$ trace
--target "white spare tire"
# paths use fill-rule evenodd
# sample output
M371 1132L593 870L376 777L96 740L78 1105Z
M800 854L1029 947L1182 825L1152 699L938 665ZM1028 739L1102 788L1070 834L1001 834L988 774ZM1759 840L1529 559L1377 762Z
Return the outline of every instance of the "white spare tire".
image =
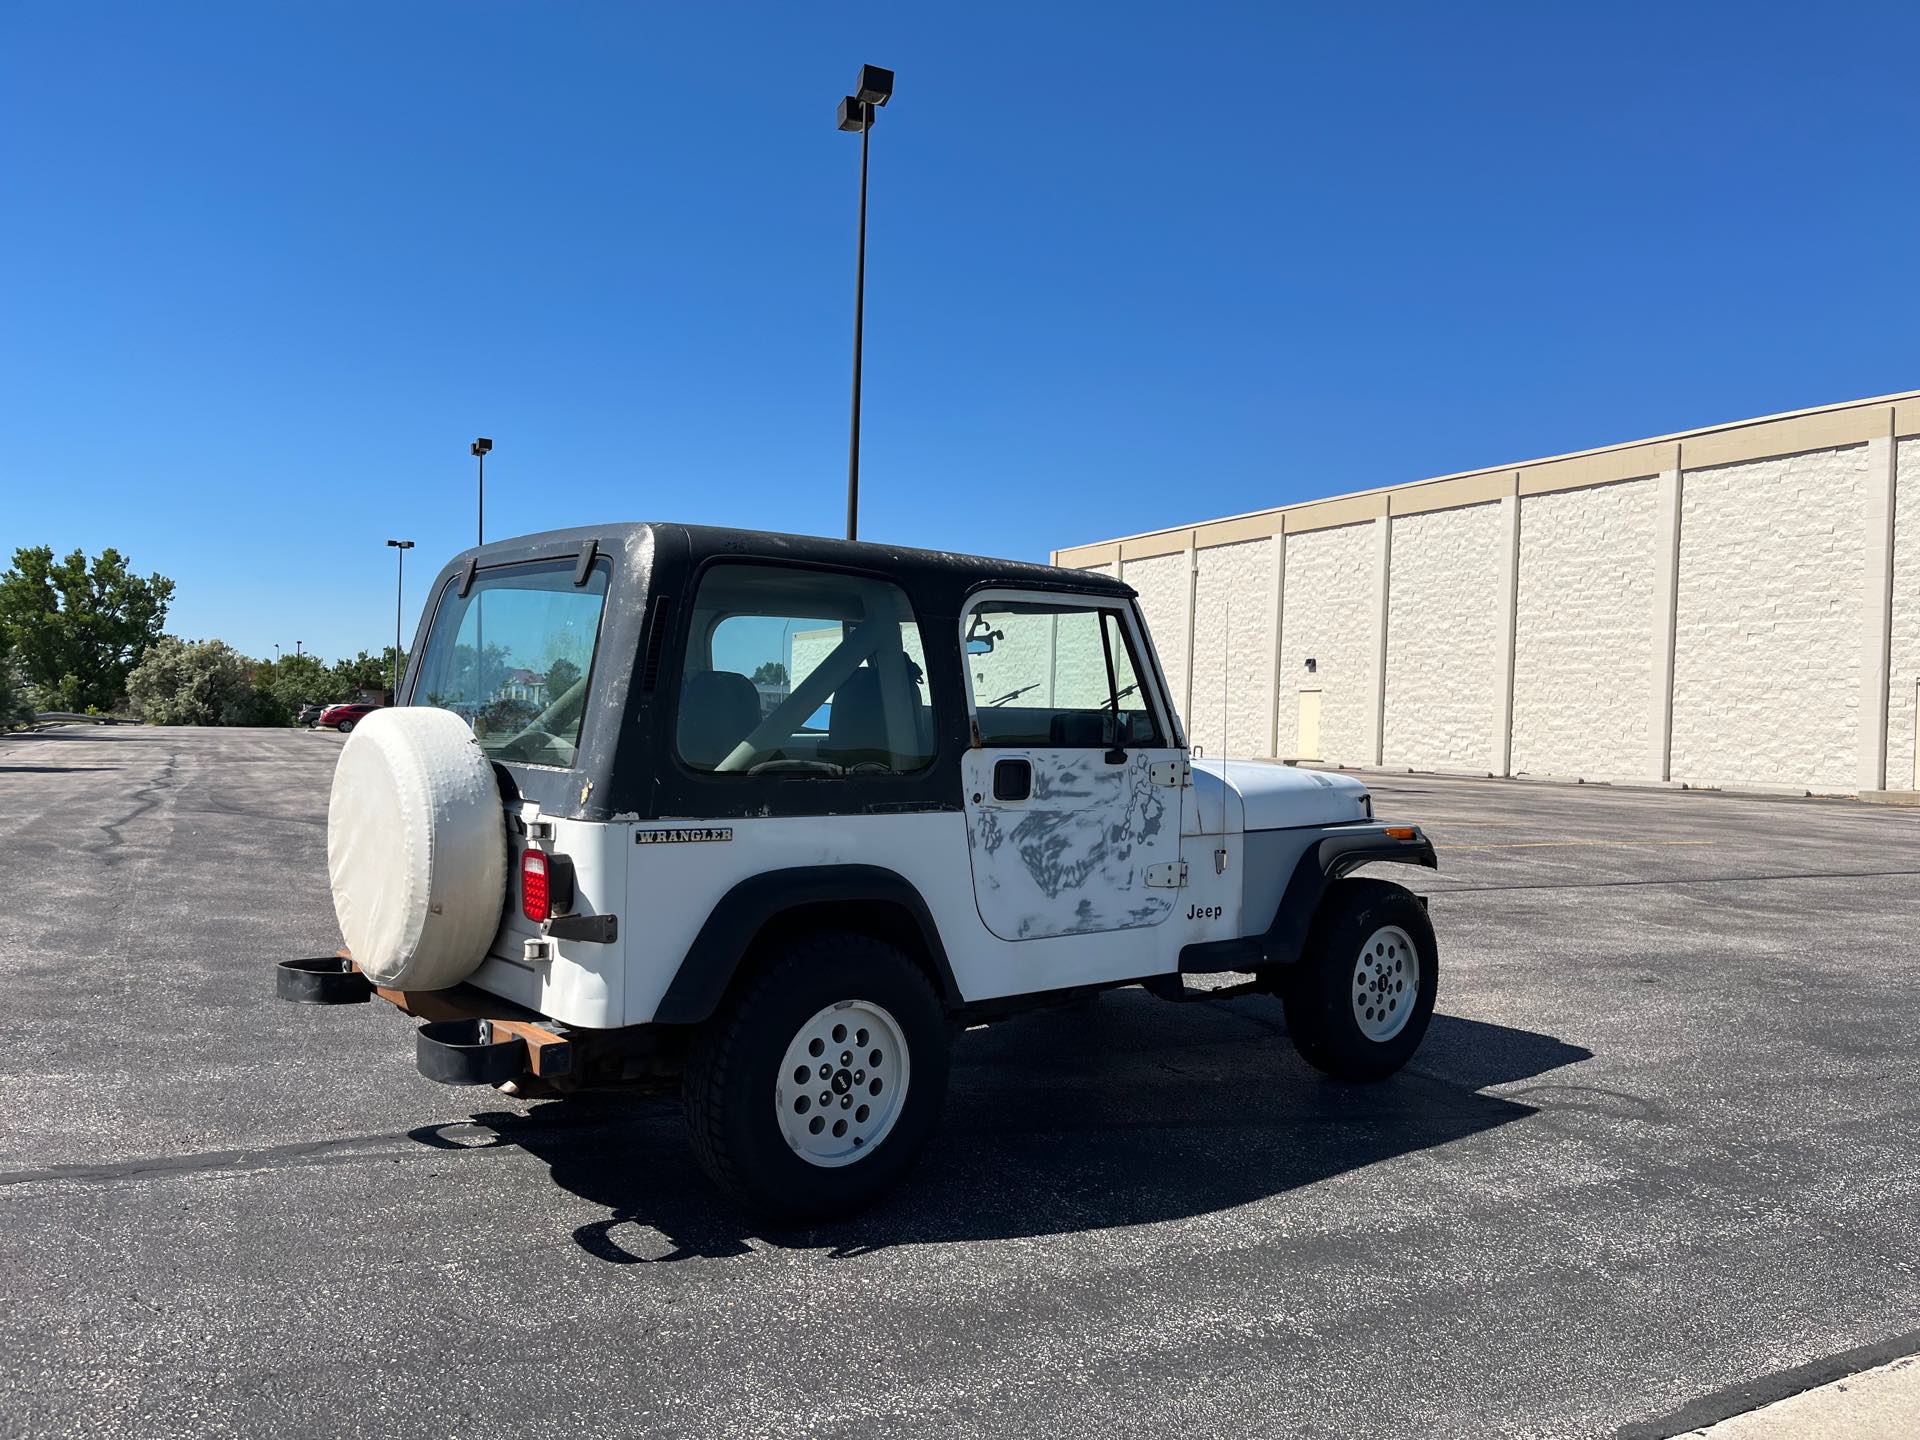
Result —
M460 716L437 708L403 707L377 710L364 717L341 750L332 785L328 823L328 866L339 929L359 970L378 985L411 990L441 989L463 982L484 959L501 922L506 887L507 845L501 799L490 763Z

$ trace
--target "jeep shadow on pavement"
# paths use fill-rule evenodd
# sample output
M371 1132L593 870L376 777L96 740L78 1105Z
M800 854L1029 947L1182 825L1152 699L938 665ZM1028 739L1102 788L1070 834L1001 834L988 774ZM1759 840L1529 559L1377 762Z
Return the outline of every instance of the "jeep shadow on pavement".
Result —
M1092 1008L1027 1018L972 1038L958 1053L939 1146L898 1191L857 1216L809 1227L760 1226L715 1204L711 1187L688 1167L673 1104L603 1096L518 1110L496 1109L412 1132L415 1142L440 1150L520 1150L546 1163L552 1182L607 1212L572 1231L580 1248L608 1263L631 1264L747 1255L751 1240L848 1256L902 1245L1002 1240L1190 1219L1261 1201L1355 1170L1472 1137L1538 1113L1531 1099L1476 1093L1577 1065L1591 1052L1533 1032L1436 1014L1417 1066L1386 1090L1325 1082L1275 1042L1278 1006L1266 998L1187 1007L1170 1027L1153 1001L1121 992ZM490 1167L492 1159L477 1155L462 1163Z
M1026 1177L1053 1175L1053 1204L1187 1166L1150 1210L1208 1208L1208 1191L1265 1193L1364 1160L1369 1146L1414 1148L1497 1122L1504 1103L1409 1080L1369 1107L1403 1132L1326 1127L1326 1097L1269 1053L1283 1032L1306 1063L1345 1086L1399 1072L1426 1037L1438 987L1438 945L1422 898L1360 867L1438 863L1419 827L1378 819L1361 780L1277 764L1193 759L1133 590L1103 574L868 544L657 523L534 534L464 552L433 583L396 706L371 713L343 745L329 804L327 864L345 952L282 963L277 984L285 998L327 1004L381 998L420 1020L415 1059L429 1078L575 1105L597 1090L677 1092L699 1166L744 1212L774 1225L847 1217L895 1186L940 1127L946 1157L929 1182L1004 1229L1049 1201ZM617 1215L651 1210L674 1194L711 1198L658 1163L601 1165L586 1183ZM1040 1024L968 1033L1125 987L1126 996L1052 1025L1079 1026L1080 1044L1032 1049ZM1264 1176L1243 1149L1214 1154L1205 1138L1231 1116L1285 1142ZM1046 1097L1007 1078L1036 1065L1077 1105L1049 1120ZM981 1150L1028 1144L1050 1153L1013 1180ZM545 1107L499 1133L536 1150L550 1129ZM955 1053L964 1078L941 1128ZM1191 975L1236 978L1195 989Z

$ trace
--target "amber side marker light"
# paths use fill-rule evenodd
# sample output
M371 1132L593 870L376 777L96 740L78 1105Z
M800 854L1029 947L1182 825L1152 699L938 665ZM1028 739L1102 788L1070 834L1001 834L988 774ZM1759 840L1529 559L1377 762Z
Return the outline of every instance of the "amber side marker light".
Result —
M523 915L533 922L544 922L551 914L548 857L542 852L528 848L523 854L521 869Z
M1387 827L1384 832L1388 838L1404 841L1416 839L1418 832L1417 827Z

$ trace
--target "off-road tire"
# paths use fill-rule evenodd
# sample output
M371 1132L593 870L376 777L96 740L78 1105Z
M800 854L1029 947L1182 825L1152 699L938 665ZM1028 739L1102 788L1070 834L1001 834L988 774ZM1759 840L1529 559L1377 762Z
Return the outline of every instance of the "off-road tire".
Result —
M796 937L767 952L696 1034L683 1077L683 1098L692 1147L703 1169L729 1198L753 1217L781 1224L802 1224L843 1218L869 1205L898 1182L914 1162L937 1122L948 1079L950 1028L935 992L920 968L900 949L867 935L823 931ZM824 1008L847 1000L880 1005L901 1027L911 1067L901 1109L891 1127L866 1155L836 1168L824 1168L801 1158L784 1138L775 1110L776 1086L787 1048L806 1022Z
M1426 1032L1437 995L1438 969L1437 944L1425 908L1416 896L1398 884L1369 878L1346 878L1330 884L1314 920L1299 966L1282 992L1289 1034L1299 1054L1311 1065L1338 1080L1376 1081L1398 1071L1413 1056ZM1368 1038L1356 1013L1355 996L1362 946L1389 926L1403 933L1413 942L1418 964L1417 980L1406 997L1413 1008L1398 1031L1384 1041Z

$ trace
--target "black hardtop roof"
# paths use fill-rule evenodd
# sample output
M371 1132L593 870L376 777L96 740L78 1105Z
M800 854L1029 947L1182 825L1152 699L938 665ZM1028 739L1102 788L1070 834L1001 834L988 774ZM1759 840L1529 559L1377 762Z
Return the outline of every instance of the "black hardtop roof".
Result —
M874 542L721 527L650 522L617 522L595 526L583 526L506 538L464 551L449 564L450 569L474 558L479 564L502 563L535 548L554 549L596 540L602 549L626 548L646 532L676 532L684 537L694 563L722 555L845 566L886 574L936 575L968 585L991 581L1073 588L1130 597L1134 589L1116 578L1091 571Z

